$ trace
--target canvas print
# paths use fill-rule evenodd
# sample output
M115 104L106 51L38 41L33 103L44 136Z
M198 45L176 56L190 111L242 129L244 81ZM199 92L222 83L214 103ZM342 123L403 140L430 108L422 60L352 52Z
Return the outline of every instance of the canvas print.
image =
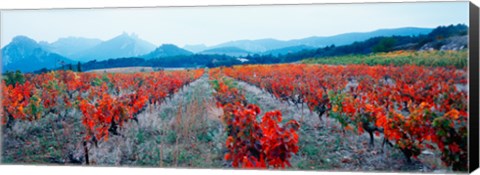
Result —
M469 116L468 93L468 2L426 2L420 3L387 3L173 7L139 8L7 10L1 11L1 59L2 63L1 102L1 164L151 167L227 169L281 169L285 170L414 172L455 173L468 171L468 122Z

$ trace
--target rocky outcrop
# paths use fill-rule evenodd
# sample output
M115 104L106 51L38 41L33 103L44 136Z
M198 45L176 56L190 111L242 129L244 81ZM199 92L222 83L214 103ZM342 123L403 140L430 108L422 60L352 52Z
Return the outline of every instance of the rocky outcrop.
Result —
M435 40L435 41L424 44L419 50L421 51L428 50L460 50L464 49L468 47L468 35L464 35L462 36L458 36L450 37L445 39L439 40Z

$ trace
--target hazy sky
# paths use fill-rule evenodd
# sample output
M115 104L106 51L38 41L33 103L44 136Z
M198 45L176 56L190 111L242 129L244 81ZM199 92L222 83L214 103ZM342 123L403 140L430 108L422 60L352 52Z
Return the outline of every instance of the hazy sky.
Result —
M284 40L315 36L327 36L350 32L366 32L382 28L413 27L435 27L441 25L456 24L461 23L468 24L468 2L433 2L429 3L389 3L367 4L333 4L274 6L233 6L211 7L173 7L149 8L95 9L28 10L1 11L1 47L5 46L17 35L25 35L39 41L45 41L52 42L62 37L75 36L107 40L125 32L138 34L140 38L158 45L165 43L172 43L182 47L186 44L200 44L213 45L232 40L271 38Z

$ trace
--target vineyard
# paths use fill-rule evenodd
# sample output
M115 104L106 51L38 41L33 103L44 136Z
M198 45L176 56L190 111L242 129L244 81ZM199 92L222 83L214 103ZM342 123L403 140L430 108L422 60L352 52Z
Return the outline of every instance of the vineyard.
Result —
M249 65L191 70L165 71L142 73L81 73L69 71L54 71L42 74L24 74L21 80L3 79L2 88L2 163L43 163L97 165L130 165L175 167L262 168L364 170L384 170L427 171L444 170L467 171L467 132L468 108L467 72L453 67L408 65L394 66L357 64L352 65L278 64L274 65Z
M37 75L26 74L24 83L7 84L4 80L2 87L3 106L2 115L2 124L5 125L4 130L9 129L16 120L24 120L32 122L46 118L49 114L57 115L56 122L67 119L71 110L80 110L82 115L81 122L84 129L81 133L83 134L82 142L84 150L84 162L89 165L89 147L98 147L99 142L108 141L110 134L118 135L124 124L131 120L138 122L137 115L147 108L147 104L154 106L158 105L188 84L203 75L203 69L195 71L184 71L164 72L125 74L107 74L101 75L93 73L76 73L69 71L60 71Z
M458 51L440 51L436 50L419 52L413 51L406 51L402 50L398 51L382 53L374 53L366 55L350 55L333 57L325 58L313 58L304 60L301 62L308 64L328 64L335 65L356 64L379 65L386 65L384 66L393 65L397 66L408 65L412 65L434 67L455 67L459 69L467 68L468 62L468 53L466 49Z
M278 99L296 105L306 104L310 110L318 115L319 119L330 117L340 123L344 131L353 131L361 135L366 132L370 137L370 146L374 146L374 134L378 136L383 132L383 143L398 148L404 155L407 162L412 162L411 157L416 158L426 149L437 150L441 152L441 160L448 166L452 166L453 170L467 170L467 93L466 89L467 79L467 73L461 70L442 68L428 68L410 65L401 67L383 66L349 65L345 66L313 65L275 65L271 66L242 66L224 69L226 75L252 84L274 95Z

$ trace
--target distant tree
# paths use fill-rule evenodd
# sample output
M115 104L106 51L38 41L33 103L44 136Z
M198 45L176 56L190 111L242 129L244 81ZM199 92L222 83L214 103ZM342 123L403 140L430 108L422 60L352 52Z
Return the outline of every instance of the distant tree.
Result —
M73 65L71 64L69 64L69 70L72 71L73 71Z
M77 70L78 72L82 72L81 65L81 63L79 61L77 65Z
M453 36L459 36L468 34L468 26L467 26L464 24L458 24L456 25L440 26L436 28L430 33L428 35L429 39L432 40L440 40Z
M372 48L372 51L375 52L387 52L392 51L394 46L395 46L396 40L392 37L388 37L386 38L382 38L379 43Z
M45 73L49 71L49 69L45 68L43 68L41 69L33 72L36 74L40 74Z
M5 74L5 81L7 85L14 85L18 83L21 84L25 83L25 78L23 74L18 70L16 72L8 71Z
M206 66L206 67L211 68L213 68L215 66L213 62L211 61L207 63Z

